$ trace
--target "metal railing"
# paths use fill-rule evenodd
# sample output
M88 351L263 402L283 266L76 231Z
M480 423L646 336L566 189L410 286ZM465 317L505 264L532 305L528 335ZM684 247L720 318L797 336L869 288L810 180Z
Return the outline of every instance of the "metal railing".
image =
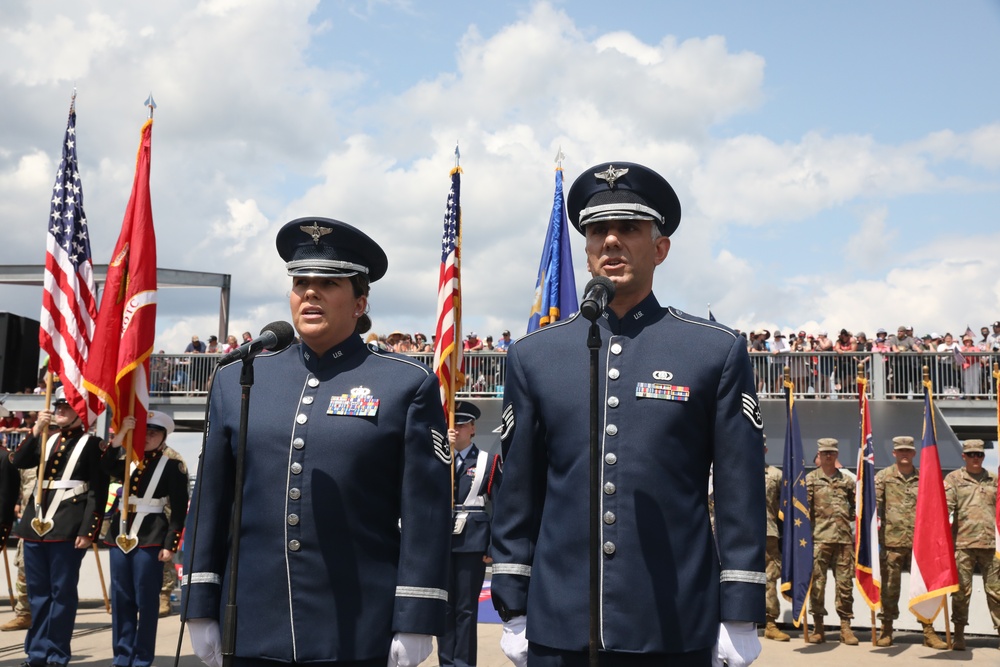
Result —
M922 395L922 368L927 365L935 399L996 399L996 388L991 373L993 362L1000 362L1000 355L985 352L960 355L949 353L888 353L856 352L840 354L833 352L794 352L772 353L750 352L751 360L757 382L757 392L763 398L783 396L783 368L788 365L797 397L832 399L857 397L856 381L859 362L865 364L871 398L879 399L919 399ZM196 354L152 355L150 367L150 393L157 396L193 396L204 395L219 355ZM502 397L505 382L506 354L490 352L465 353L465 383L458 393L461 397ZM434 356L429 353L408 353L410 357L431 368Z

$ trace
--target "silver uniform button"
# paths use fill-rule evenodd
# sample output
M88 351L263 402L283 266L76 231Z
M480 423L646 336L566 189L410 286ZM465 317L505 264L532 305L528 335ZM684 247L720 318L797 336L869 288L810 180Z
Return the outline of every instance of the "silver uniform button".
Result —
M604 485L604 493L607 495L613 495L616 491L616 487L614 483L610 482L606 482Z
M608 371L608 375L610 379L614 380L618 378L620 374L619 370L615 368L613 368Z
M605 462L610 465L614 465L617 461L617 457L615 453L610 452L605 455Z
M308 380L308 385L311 387L317 387L320 383L318 379L314 377L313 377Z
M298 424L305 424L308 420L308 416L305 414L301 413L297 415L296 420Z
M298 500L302 494L298 488L290 488L288 496L293 500Z
M614 408L618 406L619 405L619 401L618 397L614 396L612 396L608 398L607 403L610 407Z
M607 511L603 517L604 523L609 524L614 524L616 520L616 516L613 512Z
M614 424L608 424L606 427L606 433L613 436L617 434L618 430L618 427Z
M311 405L314 401L314 397L312 396L305 396L302 401L304 405Z
M304 440L300 437L296 437L298 438L293 439L292 444L293 447L298 450L302 449L304 446Z
M603 544L603 550L605 554L610 555L614 554L616 550L616 547L614 543L609 541Z
M618 343L615 343L611 345L610 349L611 353L617 355L621 354L622 350L622 346Z
M287 518L287 523L292 526L298 525L299 521L299 516L295 514L290 514Z
M302 471L302 466L299 462L295 462L291 464L290 469L293 474L300 474Z
M301 547L301 543L297 540L290 540L288 544L289 550L294 552L299 551Z

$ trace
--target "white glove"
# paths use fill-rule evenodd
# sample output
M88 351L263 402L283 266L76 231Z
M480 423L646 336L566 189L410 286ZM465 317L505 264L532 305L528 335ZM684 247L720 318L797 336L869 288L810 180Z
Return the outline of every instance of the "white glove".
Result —
M388 660L388 667L416 667L430 656L433 647L431 635L408 633L395 633L392 639Z
M526 615L521 615L503 623L500 644L501 650L516 667L527 667L528 642L525 635L526 631Z
M730 667L745 667L755 661L761 651L761 646L757 633L756 625L752 622L723 621L720 626L719 634L713 657L713 667L721 667L726 664Z
M207 618L188 619L187 624L189 631L190 643L195 654L207 667L222 667L222 653L220 627L219 621Z

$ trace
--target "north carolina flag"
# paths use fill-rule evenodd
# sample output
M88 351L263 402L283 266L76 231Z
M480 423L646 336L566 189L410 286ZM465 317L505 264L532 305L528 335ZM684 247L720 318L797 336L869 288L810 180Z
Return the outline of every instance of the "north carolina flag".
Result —
M881 607L880 594L881 582L878 533L874 484L874 457L873 440L869 407L866 390L867 380L859 376L858 384L860 411L860 444L857 468L855 544L855 580L856 586L870 608L875 611Z
M805 478L806 468L800 431L794 399L794 384L787 380L784 385L786 392L787 421L783 462L783 481L778 515L784 522L781 594L792 603L793 610L792 617L793 623L797 628L802 622L806 613L806 605L812 581L813 563L813 540Z
M936 431L930 380L924 380L924 416L923 435L920 456L920 466L910 578L910 591L909 610L923 622L932 622L946 602L948 593L958 590L958 581L951 529L949 521L946 498L936 440Z
M569 239L567 216L563 192L563 171L561 167L556 168L555 191L546 238L544 243L534 297L527 327L529 333L554 322L567 319L579 310Z
M155 332L157 276L156 246L149 189L152 118L143 125L132 192L126 210L121 231L110 262L84 382L87 388L101 397L112 410L112 430L118 430L125 416L131 415L137 420L132 437L133 451L137 461L143 460L148 406L149 358L153 349Z

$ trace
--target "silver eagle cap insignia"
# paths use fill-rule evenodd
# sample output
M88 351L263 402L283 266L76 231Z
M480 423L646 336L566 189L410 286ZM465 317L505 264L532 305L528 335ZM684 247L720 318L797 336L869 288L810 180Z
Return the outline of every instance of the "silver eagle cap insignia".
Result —
M332 229L324 227L320 227L315 221L311 226L301 225L300 230L310 235L315 245L317 246L322 236L332 233Z
M610 188L614 189L616 181L621 177L628 173L629 169L628 168L616 169L613 165L609 165L608 169L604 171L594 173L595 178L601 179L608 183Z

